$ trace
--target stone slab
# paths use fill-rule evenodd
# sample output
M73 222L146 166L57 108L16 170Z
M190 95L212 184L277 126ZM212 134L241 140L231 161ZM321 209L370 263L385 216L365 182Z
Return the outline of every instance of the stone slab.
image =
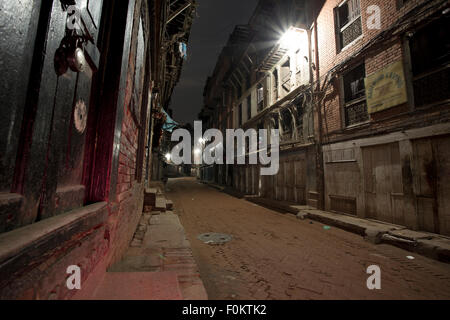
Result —
M156 197L155 206L155 210L158 211L165 212L167 208L166 199L164 197L158 196Z
M173 272L108 272L105 276L100 286L98 286L89 300L182 300L183 298L179 287L177 274Z

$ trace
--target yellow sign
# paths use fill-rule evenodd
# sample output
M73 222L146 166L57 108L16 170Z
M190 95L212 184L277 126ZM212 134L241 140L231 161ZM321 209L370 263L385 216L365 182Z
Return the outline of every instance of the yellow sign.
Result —
M365 83L367 104L369 113L373 113L393 107L407 102L407 95L404 72L403 66L403 62L400 60L373 74L372 74L365 78Z

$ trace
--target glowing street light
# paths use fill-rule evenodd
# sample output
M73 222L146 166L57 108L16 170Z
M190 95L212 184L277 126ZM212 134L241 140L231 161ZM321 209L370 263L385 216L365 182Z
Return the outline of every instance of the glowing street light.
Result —
M171 154L169 153L168 152L165 156L166 159L169 163L171 160Z
M289 51L294 51L297 49L301 48L306 40L305 35L305 30L300 28L290 27L281 38L279 43L281 48L291 50Z

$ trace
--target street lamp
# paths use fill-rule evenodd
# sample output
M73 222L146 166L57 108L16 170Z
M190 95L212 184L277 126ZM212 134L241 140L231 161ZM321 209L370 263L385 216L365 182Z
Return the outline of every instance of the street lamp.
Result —
M286 49L290 51L294 51L297 49L299 49L304 46L306 40L305 35L306 30L294 27L290 27L284 34L281 38L279 43L281 48Z
M166 159L169 163L171 160L171 154L169 153L168 152L165 156Z

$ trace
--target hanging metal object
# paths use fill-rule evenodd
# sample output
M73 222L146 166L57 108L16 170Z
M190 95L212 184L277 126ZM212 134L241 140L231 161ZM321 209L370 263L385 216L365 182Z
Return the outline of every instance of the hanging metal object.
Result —
M79 37L77 37L75 41L75 46L71 48L71 49L67 58L69 63L69 66L73 72L84 72L86 64L86 59L84 53L83 43L84 43L83 39Z
M55 54L54 63L55 70L58 76L62 75L67 72L68 68L75 72L84 72L87 63L86 58L84 52L84 44L85 40L83 37L75 35L69 35L64 38L61 42L60 46L57 50Z

